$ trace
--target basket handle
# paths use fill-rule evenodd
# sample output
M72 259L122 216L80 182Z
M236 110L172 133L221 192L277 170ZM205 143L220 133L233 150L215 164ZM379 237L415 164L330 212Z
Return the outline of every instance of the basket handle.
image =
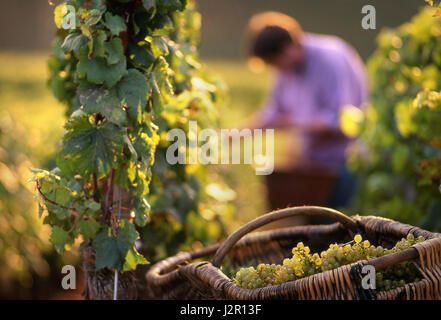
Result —
M301 207L292 207L274 211L259 217L253 220L239 229L227 238L227 239L217 250L212 262L212 265L219 268L225 256L231 249L242 237L258 228L259 228L271 222L293 216L315 216L332 219L338 221L347 228L354 232L356 232L358 228L356 222L351 218L338 211L329 208L314 206L303 206Z

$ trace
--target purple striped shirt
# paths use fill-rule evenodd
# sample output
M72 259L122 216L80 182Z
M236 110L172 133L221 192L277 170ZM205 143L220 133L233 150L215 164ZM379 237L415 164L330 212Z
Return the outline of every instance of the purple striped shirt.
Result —
M293 72L279 72L267 105L262 111L261 119L265 127L271 127L271 123L279 116L290 117L297 123L304 125L319 120L331 128L339 129L339 112L342 107L349 104L360 108L362 104L368 97L367 79L363 62L354 49L338 37L312 34L304 34L303 43L305 51L305 66L303 71L300 75ZM345 163L345 150L349 141L343 134L330 137L317 136L303 132L302 136L304 149L302 155L301 163L315 164L334 171L339 169Z

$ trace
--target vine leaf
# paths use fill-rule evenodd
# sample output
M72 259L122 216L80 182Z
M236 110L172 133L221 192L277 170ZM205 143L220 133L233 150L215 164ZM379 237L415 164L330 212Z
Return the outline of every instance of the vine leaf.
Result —
M70 119L66 126L67 132L63 138L63 145L57 162L60 168L65 172L71 175L75 172L84 177L90 175L93 171L99 176L107 174L110 170L115 153L121 152L124 145L124 131L108 121L99 126L94 125L90 123L88 117L83 116Z
M151 51L150 47L144 44L145 45L139 45L135 43L131 42L130 42L128 46L128 54L130 58L130 62L133 64L138 68L140 68L145 70L149 69L147 68L152 65L155 59L153 54Z
M85 6L88 8L93 10L93 9L97 10L102 13L104 13L106 10L106 5L104 1L100 0L86 0Z
M112 236L110 228L106 227L99 231L93 241L96 249L96 258L95 265L96 271L107 267L111 269L114 268L120 270L122 269L125 258L127 254L128 250L127 246L120 240Z
M120 34L120 32L126 31L126 25L124 20L122 17L115 15L110 14L112 13L107 12L105 15L105 23L106 27L110 30L111 34L116 36Z
M95 84L105 84L108 88L112 87L123 77L127 75L126 64L126 59L124 56L117 64L111 65L107 63L106 59L102 58L93 58L89 59L87 51L83 47L79 53L79 62L77 66L77 72L79 77L87 77L87 80Z
M110 41L105 43L104 42L104 47L106 60L108 64L115 64L119 62L123 57L124 53L124 50L122 42L120 38L115 38Z
M151 9L155 6L156 2L156 0L142 0L143 5L146 10L150 10Z
M122 220L121 222L121 226L119 232L119 238L129 247L130 247L134 246L136 239L139 237L134 225L126 220Z
M52 232L49 240L54 246L57 252L61 254L64 250L66 244L68 243L69 239L69 234L59 226L55 226L52 228Z
M105 49L105 41L107 40L107 36L106 32L102 30L98 30L96 33L95 37L93 37L89 43L89 54L94 54L94 56L99 57L105 57L106 54Z
M87 113L99 113L105 117L110 121L116 124L121 125L126 122L126 115L117 96L116 91L113 89L110 90L103 87L79 87L78 91L79 97L80 102Z
M157 6L165 7L167 10L176 9L182 8L185 4L185 1L175 0L156 0L157 4Z
M151 208L149 204L146 200L145 198L138 198L138 197L134 199L133 205L133 209L135 213L135 217L134 220L136 224L137 225L141 227L145 226L149 220L149 215Z
M65 52L69 52L73 51L76 55L79 51L87 42L88 38L82 34L80 33L72 33L67 36L64 41L61 47Z
M84 22L87 27L90 27L97 24L101 19L102 17L102 13L100 10L96 9L91 9Z
M77 231L83 235L84 240L87 240L93 238L96 234L100 227L100 225L94 218L90 218L87 220L82 219L78 221L77 226Z
M169 54L169 50L167 40L164 36L156 36L156 35L151 37L151 42L153 53L158 56L167 55Z
M131 270L136 269L137 265L143 264L141 265L149 264L149 262L140 254L133 248L131 248L128 252L126 256L123 268L123 271L127 271Z
M136 264L144 264L148 263L140 254L136 252L135 245L135 241L139 236L134 225L126 220L122 219L118 237L113 236L109 227L105 227L100 231L99 231L94 240L94 244L96 248L96 271L105 268L114 268L119 270L123 269L127 270L136 268Z
M159 143L159 137L156 131L149 127L145 126L140 134L134 138L133 146L136 151L136 153L139 157L139 159L145 166L149 166L153 164L154 157L157 143Z
M39 202L38 205L38 210L39 218L41 218L44 212L44 208Z
M140 114L139 110L143 109L147 102L147 96L149 89L148 83L146 77L142 73L135 69L129 69L128 73L125 77L121 79L117 86L117 90L119 98L124 101L128 108L128 112L133 119L139 119Z

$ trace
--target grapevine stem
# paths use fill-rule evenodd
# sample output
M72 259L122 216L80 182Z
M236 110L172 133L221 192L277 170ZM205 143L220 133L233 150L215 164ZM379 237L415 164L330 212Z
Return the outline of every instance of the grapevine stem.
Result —
M98 189L97 177L95 172L92 172L92 183L93 193L93 197L96 202L99 202L98 195L97 191Z
M46 201L52 204L60 207L64 209L73 211L73 216L77 216L78 214L75 208L71 207L64 206L46 197L46 195L41 191L41 187L38 181L36 182L37 186L37 189L39 193L44 199Z

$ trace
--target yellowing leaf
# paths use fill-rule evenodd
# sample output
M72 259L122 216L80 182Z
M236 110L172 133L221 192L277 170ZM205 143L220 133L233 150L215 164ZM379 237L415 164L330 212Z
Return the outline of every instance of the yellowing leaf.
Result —
M66 3L64 3L59 5L55 8L54 15L54 20L56 25L58 29L60 29L62 25L63 19L67 12L67 7Z

